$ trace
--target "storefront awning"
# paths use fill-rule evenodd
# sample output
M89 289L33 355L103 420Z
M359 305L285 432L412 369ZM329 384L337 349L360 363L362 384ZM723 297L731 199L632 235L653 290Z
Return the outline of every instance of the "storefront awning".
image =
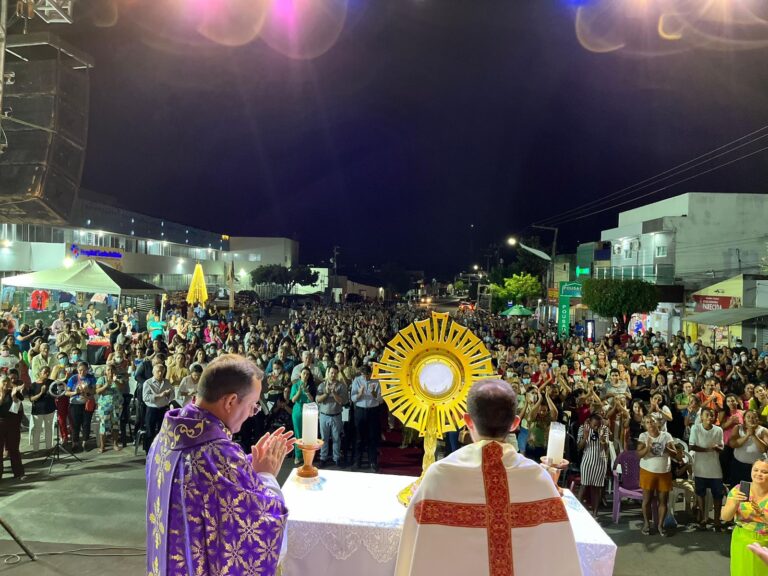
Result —
M703 312L684 317L682 321L712 326L727 326L740 323L744 321L765 316L768 316L768 308L746 307L742 308L722 309Z

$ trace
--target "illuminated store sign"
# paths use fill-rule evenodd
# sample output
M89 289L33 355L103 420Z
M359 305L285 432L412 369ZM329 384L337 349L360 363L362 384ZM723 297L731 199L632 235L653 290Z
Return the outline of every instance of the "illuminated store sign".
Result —
M98 247L86 247L73 243L70 248L70 251L72 258L76 259L80 257L88 258L109 259L122 259L123 255L121 252L112 250L105 250Z

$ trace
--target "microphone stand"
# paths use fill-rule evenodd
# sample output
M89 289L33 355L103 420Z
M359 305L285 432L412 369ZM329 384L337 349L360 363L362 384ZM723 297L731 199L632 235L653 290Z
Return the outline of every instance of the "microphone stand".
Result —
M34 554L14 531L10 525L0 516L0 525L22 549L27 556L33 561L36 561L37 559L36 555Z
M57 406L56 418L54 423L55 427L55 445L49 451L43 463L51 460L48 473L51 474L53 465L60 462L62 451L65 455L64 457L69 456L78 462L83 463L82 459L81 459L71 451L61 444L60 439L60 431L58 419L58 408Z

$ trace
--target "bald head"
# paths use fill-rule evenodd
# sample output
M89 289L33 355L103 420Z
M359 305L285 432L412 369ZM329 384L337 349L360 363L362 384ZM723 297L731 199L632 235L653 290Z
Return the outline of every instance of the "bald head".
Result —
M488 438L501 438L506 437L515 419L517 408L517 398L515 393L508 383L499 379L487 379L479 381L473 385L468 394L467 401L468 412L479 435Z

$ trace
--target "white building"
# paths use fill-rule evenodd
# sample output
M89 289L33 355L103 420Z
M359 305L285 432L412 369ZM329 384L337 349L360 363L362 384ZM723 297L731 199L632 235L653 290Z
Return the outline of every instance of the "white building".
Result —
M290 267L298 261L298 242L285 238L253 237L232 237L137 213L114 206L101 198L97 201L81 197L77 200L75 212L68 227L39 224L0 224L0 277L60 267L67 261L86 258L99 260L124 272L171 291L188 289L195 263L201 263L209 290L226 286L227 267L232 261L239 283L235 285L237 290L250 288L249 273L260 266L274 264Z
M662 285L681 284L688 290L695 290L714 282L740 274L756 274L761 272L761 260L766 256L768 241L768 194L688 193L620 213L618 227L601 232L601 240L611 243L611 266L595 266L593 275L598 278L638 278Z

